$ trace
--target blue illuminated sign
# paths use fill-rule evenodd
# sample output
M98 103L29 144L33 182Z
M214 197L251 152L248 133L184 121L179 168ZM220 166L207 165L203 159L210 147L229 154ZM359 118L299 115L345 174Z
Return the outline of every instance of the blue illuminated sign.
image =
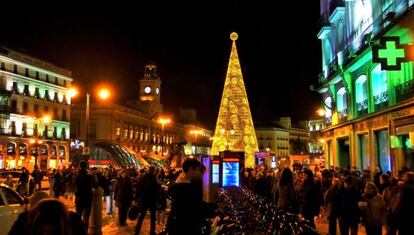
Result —
M239 162L224 162L224 160L222 164L223 168L222 170L223 174L223 186L239 186Z
M219 182L219 164L212 164L212 183L218 184Z

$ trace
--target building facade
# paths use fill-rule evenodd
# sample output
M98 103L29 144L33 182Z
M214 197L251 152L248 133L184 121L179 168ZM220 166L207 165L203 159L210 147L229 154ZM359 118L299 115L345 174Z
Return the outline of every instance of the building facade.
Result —
M32 170L35 164L44 169L61 167L68 164L70 127L70 97L67 91L73 80L71 72L55 66L49 63L15 51L5 48L0 48L0 168L16 168L25 167Z
M169 115L170 123L163 125L159 122L159 118L164 116L160 97L161 93L161 83L156 64L145 65L145 73L143 78L139 82L139 96L137 100L127 102L123 105L103 101L90 104L89 113L88 134L86 130L86 104L77 104L72 107L71 125L72 153L72 157L77 159L81 158L82 150L87 134L89 147L102 143L112 143L115 147L123 149L123 152L129 152L128 156L152 156L160 159L165 160L167 156L184 154L207 154L210 152L211 140L211 131L208 130L195 123L195 110L191 113L194 119L181 123L181 117L175 118ZM183 149L173 149L178 146Z
M414 16L412 9L414 1L410 0L381 1L365 0L346 1L336 0L321 0L321 10L320 29L318 36L322 45L322 72L319 78L318 92L321 94L326 111L326 128L323 132L325 142L326 160L327 164L340 167L355 166L359 169L369 168L373 172L378 165L384 171L397 171L404 167L413 168L413 151L411 144L410 134L414 129L414 99L413 62L407 59L409 54L401 45L408 45L413 43ZM378 58L382 57L384 62L378 63Z
M278 157L289 157L289 132L287 129L276 126L269 126L267 127L255 127L256 135L258 139L259 147L259 152L269 152L270 155L274 155Z

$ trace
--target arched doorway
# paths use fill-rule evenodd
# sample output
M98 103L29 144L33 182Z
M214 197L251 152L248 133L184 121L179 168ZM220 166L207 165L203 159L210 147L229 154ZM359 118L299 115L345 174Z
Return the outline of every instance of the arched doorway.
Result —
M7 152L6 163L5 165L7 169L11 169L16 168L16 143L12 142L11 142L7 144Z
M25 143L21 143L19 144L18 155L18 164L17 162L18 167L23 167L23 166L27 168L27 162L28 158L27 160L28 152L28 145Z
M40 168L43 170L47 170L48 164L48 146L44 144L40 146L39 153L38 153L40 157Z
M56 169L58 166L58 157L57 146L55 145L51 145L50 148L50 155L49 164L49 168Z
M58 153L59 165L61 167L65 165L66 161L66 147L62 145L60 145L58 149Z

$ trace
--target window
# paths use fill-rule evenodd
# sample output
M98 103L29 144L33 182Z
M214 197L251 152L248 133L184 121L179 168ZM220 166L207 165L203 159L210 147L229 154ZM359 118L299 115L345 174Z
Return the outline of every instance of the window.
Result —
M34 112L36 116L39 116L39 106L40 105L36 104L34 106Z
M19 93L18 85L17 82L13 82L12 88L12 92L15 93Z
M23 105L23 113L26 114L29 112L29 106L27 102L24 102Z
M368 112L368 96L367 77L364 75L362 75L356 80L355 85L355 89L357 113L360 114L364 114Z
M40 72L36 71L36 75L35 76L37 77L35 77L38 81L40 78L39 73Z
M66 87L67 85L67 81L65 80L63 80L63 86Z
M58 102L58 92L54 92L54 96L53 101Z
M57 128L55 125L53 132L53 138L57 139Z
M371 78L372 76L372 89L373 93L374 103L376 110L386 106L388 103L388 96L387 81L386 72L381 70L381 68L379 64L372 70Z
M63 121L67 121L67 118L66 109L63 109L62 112L62 119Z
M25 76L28 77L29 75L29 69L27 68L25 68Z
M27 123L22 123L22 132L23 136L27 136Z
M17 113L17 101L16 100L12 100L11 103L11 112L13 113Z
M339 112L347 109L347 102L346 91L344 87L343 87L339 89L337 93L337 109Z
M359 159L360 167L361 171L365 169L368 165L369 167L369 148L368 135L366 134L364 135L359 135L358 138L359 142L358 149Z
M44 107L44 112L47 113L49 112L49 107L47 106Z
M18 71L18 66L15 64L14 63L13 69L13 73L16 73L17 75Z
M383 172L390 171L391 171L391 163L389 147L389 141L388 130L382 130L384 131L379 131L375 133L377 145L377 161L381 168Z
M26 84L25 86L24 84L24 89L23 94L27 96L30 96L29 87L30 86Z
M54 84L57 85L58 85L58 78L56 76L55 79Z
M40 98L40 94L39 89L37 86L35 89L34 97L36 98Z
M58 113L58 109L56 108L54 108L53 113L53 119L58 120L60 120Z
M64 128L62 128L61 139L65 140L66 138L66 129Z
M1 62L1 70L4 70L2 71L6 70L5 65L5 63L3 62Z
M49 82L49 76L50 75L46 74L45 81L48 82Z
M45 90L45 94L44 99L46 100L50 100L49 91L47 90Z

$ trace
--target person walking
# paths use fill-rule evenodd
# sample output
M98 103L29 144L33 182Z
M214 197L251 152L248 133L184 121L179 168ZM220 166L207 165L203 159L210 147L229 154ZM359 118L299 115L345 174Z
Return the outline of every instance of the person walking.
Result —
M24 196L30 196L28 195L29 187L29 174L26 168L24 167L22 167L22 173L20 175L18 182L19 193Z
M43 177L43 173L40 171L38 166L36 165L35 164L34 169L32 173L32 176L34 181L35 187L36 185L35 190L41 190L41 182Z
M159 191L158 193L160 187L157 180L155 173L155 167L151 166L149 168L149 172L142 177L138 184L138 187L136 191L135 201L140 203L140 214L137 223L135 231L136 235L140 233L141 227L147 211L149 209L151 215L150 226L150 235L155 235L156 211L156 205L158 197Z
M80 165L80 170L76 176L75 183L76 187L75 188L75 200L76 212L81 216L85 226L85 230L88 231L89 223L89 217L91 212L92 200L92 188L97 187L97 183L93 181L93 177L88 173L87 169L87 162L81 160Z
M106 203L106 214L108 215L112 213L112 200L110 188L111 184L108 174L108 170L106 168L101 175L100 173L98 174L99 180L99 184L100 186L103 190L104 194L103 195Z
M338 213L339 217L339 222L341 234L349 234L350 231L352 235L356 235L358 232L358 225L360 217L360 210L358 207L358 202L361 201L361 195L358 189L356 189L354 185L354 181L352 176L347 176L344 181L344 185L339 191L338 197L339 207Z
M274 200L276 202L277 208L286 212L294 213L298 213L299 211L299 204L295 190L293 182L293 175L292 171L288 168L283 168L282 173L276 189L275 191Z
M386 206L383 197L378 194L378 190L374 183L370 182L365 186L363 200L357 204L362 211L363 218L362 222L366 229L366 235L382 235L382 226L386 224Z
M319 211L321 199L321 188L317 186L317 185L314 180L314 176L312 171L309 169L305 169L304 172L304 180L303 185L301 191L301 213L305 219L309 221L311 226L314 228L316 228L314 221L314 217L318 215L319 215Z
M203 165L196 159L188 158L183 162L182 167L183 171L176 180L169 190L172 200L171 211L168 218L167 225L168 234L173 235L180 235L184 234L201 235L202 209L203 205L201 188L198 182L200 181L203 174Z
M54 175L52 176L53 178L54 183L53 186L54 197L57 199L59 199L60 196L62 191L63 183L63 177L61 173L60 169L57 169Z
M327 217L329 224L329 234L334 235L336 235L337 227L338 214L339 206L338 197L340 186L340 182L338 178L333 178L331 187L327 190L325 197L325 202Z
M118 180L116 186L114 196L119 213L119 226L126 226L126 223L128 210L131 205L133 197L133 191L132 184L129 178L126 170L121 171L121 175Z

